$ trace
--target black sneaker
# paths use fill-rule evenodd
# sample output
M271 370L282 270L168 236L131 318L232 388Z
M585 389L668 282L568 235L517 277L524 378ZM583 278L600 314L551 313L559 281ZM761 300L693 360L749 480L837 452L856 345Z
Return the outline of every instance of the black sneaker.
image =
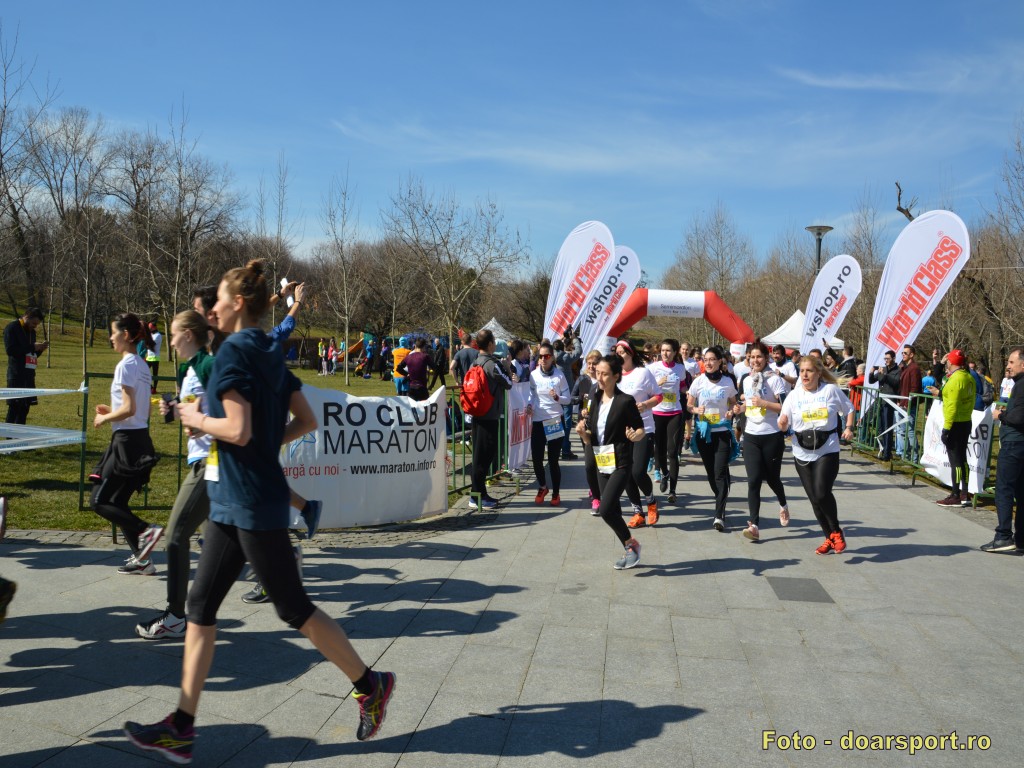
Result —
M263 588L260 582L257 582L251 591L244 594L241 598L243 602L251 604L257 604L266 602L269 600L269 596Z
M180 732L173 724L173 715L169 715L163 721L149 725L145 725L129 721L124 724L124 733L132 744L146 751L158 752L170 762L181 765L189 765L192 761L192 752L195 736L194 727Z
M359 705L360 719L357 731L357 739L361 741L370 739L378 733L384 721L388 702L394 691L396 682L396 675L390 672L370 671L374 684L373 691L369 694L360 694L355 690L351 696L356 699Z
M986 544L981 545L980 549L984 552L995 553L1017 553L1017 548L1013 540L1009 538L995 538L994 540Z
M118 573L128 575L139 575L150 576L155 575L156 569L151 560L141 560L133 554L124 562L126 563L118 568Z
M307 538L312 539L318 529L322 512L322 501L316 500L307 500L306 507L299 513L307 525Z
M663 475L660 482L660 491L663 495L668 489L669 483L669 479Z

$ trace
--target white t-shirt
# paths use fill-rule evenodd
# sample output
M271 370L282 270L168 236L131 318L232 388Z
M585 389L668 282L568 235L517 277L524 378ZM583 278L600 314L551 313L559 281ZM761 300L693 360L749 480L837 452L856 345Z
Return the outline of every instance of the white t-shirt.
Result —
M699 362L692 358L685 358L683 364L692 379L696 379L701 374Z
M150 370L144 361L137 355L133 353L124 356L115 368L113 379L110 389L112 411L117 411L124 404L123 388L132 388L136 407L134 415L124 420L111 423L112 430L144 429L148 427L151 387L152 380Z
M156 361L160 360L162 341L162 333L155 331L151 334L154 344L154 349L150 350L147 347L146 356L146 360Z
M605 436L606 426L612 400L603 395L598 411L596 424L597 430L597 445L601 446L605 445Z
M788 377L799 379L799 375L796 367L792 361L788 360L780 366L772 360L769 364L769 367L774 371ZM792 389L794 385L790 385L787 380L787 391Z
M530 387L531 391L530 402L533 408L532 421L538 422L553 418L563 418L563 406L569 405L571 399L568 385L563 375L557 366L553 367L551 373L546 376L539 366L530 373ZM558 401L554 400L549 393L553 388L558 395Z
M835 430L837 426L845 427L845 417L854 410L851 402L837 385L822 382L814 392L808 392L801 384L794 388L784 401L781 413L787 415L794 433L809 430L833 430L827 442L817 450L811 451L801 447L795 434L792 440L794 458L804 461L813 461L826 454L840 451L839 435Z
M688 394L694 398L696 407L705 407L705 413L698 417L710 423L712 431L729 429L726 419L728 415L728 399L736 396L737 392L733 380L725 374L716 382L708 378L706 374L701 374L692 384Z
M998 399L1004 401L1008 401L1013 389L1015 383L1012 378L1003 378L1000 384L999 397Z
M201 413L208 414L208 403L205 397L205 389L197 376L193 367L189 367L183 379L179 396L181 402L190 402L190 398L198 398L200 402ZM204 432L200 438L188 437L188 452L187 463L191 465L196 461L207 458L213 438Z
M742 360L734 365L733 370L734 375L738 381L745 375L749 374L751 370L750 366L743 360Z
M624 373L618 387L621 391L632 396L638 404L651 398L661 393L654 376L647 367L636 367L628 374ZM645 431L649 434L654 434L654 423L652 411L648 409L641 412Z
M682 412L682 400L686 395L686 368L680 364L674 364L669 366L660 360L649 364L646 368L653 374L656 384L663 378L665 382L659 385L659 390L662 395L662 401L652 409L655 415L674 415Z
M781 402L787 391L787 383L779 376L771 373L759 372L748 374L742 381L743 396L745 403L756 396L773 403ZM746 423L744 430L745 434L762 435L772 434L779 431L778 424L778 413L766 408L755 408L748 405L745 409Z

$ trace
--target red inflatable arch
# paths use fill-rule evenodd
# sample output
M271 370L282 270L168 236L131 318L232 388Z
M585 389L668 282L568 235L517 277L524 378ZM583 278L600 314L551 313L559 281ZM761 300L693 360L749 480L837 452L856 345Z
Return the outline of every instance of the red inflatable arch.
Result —
M702 318L710 324L729 342L752 342L755 338L753 331L714 291L682 291L639 288L633 292L623 308L616 323L608 332L608 336L617 337L647 316L663 317Z

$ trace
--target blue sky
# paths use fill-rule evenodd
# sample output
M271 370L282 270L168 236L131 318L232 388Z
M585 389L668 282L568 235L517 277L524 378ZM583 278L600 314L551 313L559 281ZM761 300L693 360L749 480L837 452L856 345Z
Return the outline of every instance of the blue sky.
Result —
M656 286L694 216L722 202L761 256L787 232L800 231L817 222L837 227L824 242L835 253L852 211L866 194L883 210L890 245L900 227L893 182L920 199L919 212L948 205L970 223L992 208L1001 167L1024 110L1024 2L838 3L739 0L647 3L515 3L182 2L172 3L9 0L0 8L4 37L18 36L18 53L58 87L58 104L86 106L115 127L166 128L169 115L187 105L190 131L207 157L230 165L238 188L253 200L261 173L272 183L280 156L289 166L288 210L303 248L318 239L321 198L333 174L348 174L366 236L377 234L380 210L410 173L435 190L452 191L467 204L486 195L496 201L538 257L552 256L575 225L591 218L607 223L619 243L633 247Z

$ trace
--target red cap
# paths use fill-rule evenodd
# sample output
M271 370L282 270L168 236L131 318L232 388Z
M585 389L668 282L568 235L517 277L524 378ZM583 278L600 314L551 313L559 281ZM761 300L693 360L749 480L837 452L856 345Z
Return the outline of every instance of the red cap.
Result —
M950 364L961 367L965 364L966 358L963 352L957 348L948 352L947 359Z

